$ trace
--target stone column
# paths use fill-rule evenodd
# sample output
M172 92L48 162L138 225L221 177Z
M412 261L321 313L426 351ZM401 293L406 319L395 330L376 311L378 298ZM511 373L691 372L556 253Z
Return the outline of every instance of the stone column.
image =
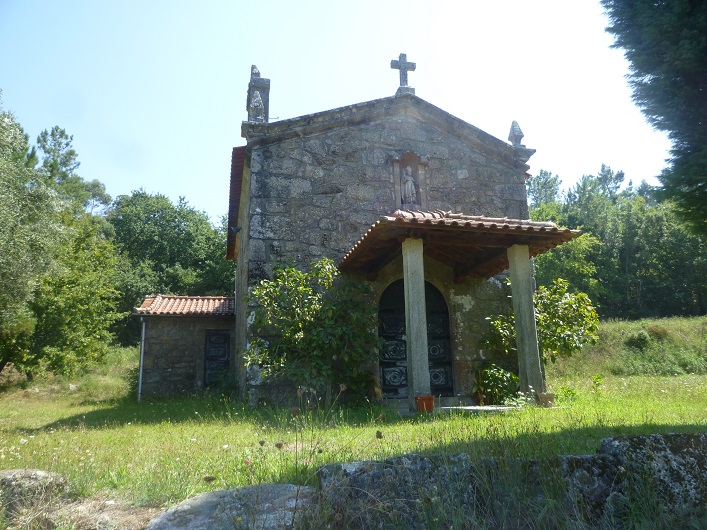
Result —
M514 245L507 249L511 280L512 302L515 320L516 338L519 366L520 385L523 392L528 392L531 386L535 393L545 392L545 383L543 374L541 369L533 302L534 283L529 254L529 249L527 245Z
M407 238L402 244L403 267L405 298L406 331L407 369L408 390L410 405L415 411L415 396L430 395L430 379L428 357L424 265L423 258L423 239Z

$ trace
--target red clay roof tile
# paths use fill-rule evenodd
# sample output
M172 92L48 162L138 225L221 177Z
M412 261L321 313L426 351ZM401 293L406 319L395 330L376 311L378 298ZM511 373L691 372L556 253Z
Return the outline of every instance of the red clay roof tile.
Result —
M140 307L134 309L134 315L159 315L182 316L234 316L234 297L214 296L189 296L155 295L146 298Z
M582 232L558 227L553 223L525 220L468 215L443 211L421 212L398 210L391 215L382 216L366 232L338 264L339 270L376 272L401 253L401 238L416 237L425 239L425 254L453 268L456 282L470 276L490 277L508 268L506 249L514 244L528 245L531 257L579 236Z

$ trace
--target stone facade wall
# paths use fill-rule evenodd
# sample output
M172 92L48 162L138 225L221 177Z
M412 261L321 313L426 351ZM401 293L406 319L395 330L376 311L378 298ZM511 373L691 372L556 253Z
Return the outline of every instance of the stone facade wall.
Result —
M224 330L230 332L230 367L235 367L234 345L235 329L232 317L218 317L200 318L180 316L144 316L146 322L142 372L142 396L161 395L172 395L195 392L204 388L204 374L206 330Z
M381 215L389 214L402 207L397 192L400 176L396 175L395 162L409 152L418 155L424 168L424 182L420 182L423 198L419 207L423 211L443 210L495 217L528 218L528 212L523 173L504 151L474 149L460 139L409 116L400 116L393 119L382 119L352 127L321 132L310 136L290 138L274 144L265 143L252 149L250 163L250 223L248 235L250 242L249 270L252 281L268 276L273 264L281 259L303 264L327 256L339 260Z
M244 293L256 282L269 276L275 263L286 262L303 268L325 256L338 262L378 218L401 208L401 168L413 160L419 189L417 210L449 210L471 215L528 219L528 212L524 178L526 166L513 147L437 109L430 113L428 103L405 103L405 98L393 98L272 124L244 124L243 130L248 142L239 224L241 256L236 278L236 293ZM433 260L425 259L426 278L442 292L450 312L456 395L471 395L471 370L475 361L485 358L478 342L487 324L484 317L505 311L509 304L507 289L496 279L478 279L455 285L451 269ZM389 283L403 277L401 258L386 267L373 282L378 299ZM243 351L248 345L248 308L242 303L237 309L238 351ZM245 373L241 374L240 384L245 388ZM399 107L408 104L403 113Z

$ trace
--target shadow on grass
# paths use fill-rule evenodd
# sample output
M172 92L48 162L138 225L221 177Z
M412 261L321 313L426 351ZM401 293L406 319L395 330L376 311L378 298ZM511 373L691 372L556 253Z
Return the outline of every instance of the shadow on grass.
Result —
M206 422L221 422L225 424L234 424L239 422L248 421L277 428L286 426L295 411L291 408L259 407L254 408L227 395L206 393L198 396L146 399L138 403L134 397L98 402L87 400L80 403L81 406L94 406L95 409L87 412L70 415L32 430L22 430L30 434L52 429L64 428L97 429L128 424L137 425L153 425L165 423ZM341 418L345 418L344 423L351 425L367 425L382 412L382 407L372 405L368 407L334 409L328 412L317 408L309 410L304 406L297 408L295 413L317 423L325 424L332 420L335 414L337 423L341 423Z
M481 417L488 421L487 433L464 438L463 433L455 433L451 436L440 435L438 440L430 440L414 452L424 455L468 453L471 457L540 458L569 454L591 454L596 452L602 439L615 436L645 434L661 434L673 432L694 433L707 431L706 425L695 422L680 425L652 422L630 425L608 425L570 426L551 432L529 429L524 432L505 433L506 413L493 413L493 416L466 415L456 418L463 423L451 424L448 429L463 428L464 422L476 422ZM281 429L291 429L293 409L254 408L224 395L207 395L193 397L143 400L140 404L133 398L97 404L95 409L85 413L71 415L24 433L31 434L53 429L97 429L127 425L142 425L173 424L190 422L235 425L246 422ZM296 412L306 425L323 426L334 420L339 426L358 427L367 426L382 431L381 436L387 436L386 428L391 429L401 424L414 428L416 424L434 423L443 417L425 415L402 417L393 411L372 405L367 407L334 409L328 412L317 409L308 411L304 409ZM300 473L293 470L293 477Z

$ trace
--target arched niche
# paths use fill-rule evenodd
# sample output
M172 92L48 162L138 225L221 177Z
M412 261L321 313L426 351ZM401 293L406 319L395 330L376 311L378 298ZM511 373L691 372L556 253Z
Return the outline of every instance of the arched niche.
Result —
M414 211L421 211L426 207L427 201L427 162L413 152L407 152L399 159L393 160L393 167L395 188L396 202L395 208Z

